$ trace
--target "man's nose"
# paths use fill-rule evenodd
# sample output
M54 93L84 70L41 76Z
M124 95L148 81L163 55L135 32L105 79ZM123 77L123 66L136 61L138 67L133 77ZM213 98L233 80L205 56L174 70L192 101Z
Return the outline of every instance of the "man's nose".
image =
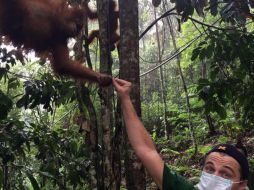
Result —
M215 171L213 174L213 175L221 177L220 176L220 175L219 171Z

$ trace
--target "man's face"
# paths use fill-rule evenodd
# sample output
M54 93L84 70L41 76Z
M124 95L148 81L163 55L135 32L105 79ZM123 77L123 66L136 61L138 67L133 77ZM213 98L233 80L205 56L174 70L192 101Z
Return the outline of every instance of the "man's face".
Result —
M239 182L241 183L234 183L232 187L232 190L243 190L245 189L247 185L247 181L241 182L240 182L241 180L240 166L238 162L233 158L225 154L216 152L213 152L209 154L205 161L203 171L207 172L207 173L222 177L223 178L228 179L234 182Z

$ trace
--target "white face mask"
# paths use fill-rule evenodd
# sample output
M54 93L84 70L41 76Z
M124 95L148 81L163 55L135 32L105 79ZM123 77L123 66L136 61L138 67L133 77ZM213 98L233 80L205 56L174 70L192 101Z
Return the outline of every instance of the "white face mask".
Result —
M231 190L234 183L241 183L239 182L233 182L230 180L223 178L219 176L217 176L207 173L203 171L201 176L200 181L197 185L198 189L201 190Z

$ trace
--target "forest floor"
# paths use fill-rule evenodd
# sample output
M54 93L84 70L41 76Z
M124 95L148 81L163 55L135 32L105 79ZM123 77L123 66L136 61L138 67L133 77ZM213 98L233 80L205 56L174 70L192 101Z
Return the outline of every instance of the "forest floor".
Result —
M218 142L222 135L216 135L212 137L207 138L203 143L203 144L199 146L198 154L196 156L192 156L191 149L187 148L181 147L181 151L173 150L168 147L172 147L172 142L169 140L159 144L157 142L156 144L161 155L164 161L170 166L172 170L176 171L187 179L194 184L198 183L202 168L202 161L206 152L212 147L217 144L222 142ZM248 154L248 159L250 167L251 172L250 173L249 182L249 186L250 190L254 190L254 130L247 134L241 139L247 150ZM147 190L156 190L158 189L148 174L147 183ZM227 143L234 143L234 141L228 140ZM186 144L182 142L183 146Z

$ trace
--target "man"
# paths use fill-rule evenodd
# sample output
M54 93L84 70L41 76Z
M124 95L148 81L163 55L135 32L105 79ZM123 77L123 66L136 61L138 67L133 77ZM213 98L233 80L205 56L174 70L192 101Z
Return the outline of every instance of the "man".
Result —
M129 95L131 91L132 84L130 82L119 79L113 79L113 84L121 101L122 111L129 141L136 154L139 158L160 189L167 190L192 190L196 189L205 190L244 190L247 186L247 180L249 168L247 160L243 153L239 151L236 147L227 144L215 146L206 156L202 173L199 184L195 187L187 181L185 179L169 169L165 164L157 151L149 134L137 116Z

